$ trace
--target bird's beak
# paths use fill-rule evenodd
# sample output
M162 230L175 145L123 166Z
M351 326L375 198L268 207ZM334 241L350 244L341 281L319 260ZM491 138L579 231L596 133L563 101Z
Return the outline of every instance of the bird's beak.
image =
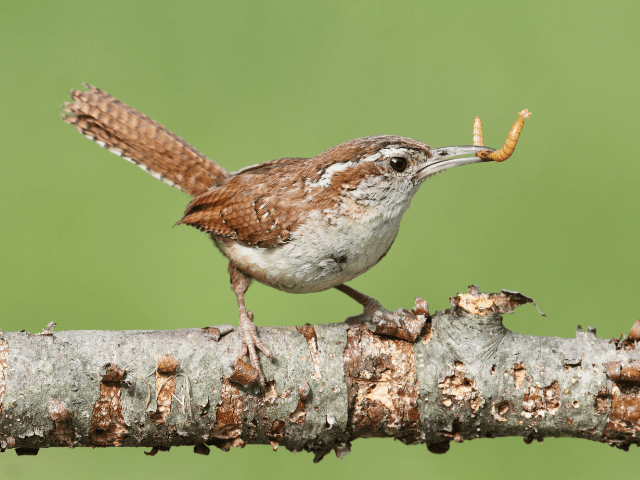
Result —
M484 159L476 156L476 152L487 151L492 152L496 150L490 147L478 146L451 146L432 149L431 151L433 155L415 174L415 179L419 181L423 180L432 175L443 170L453 167L469 164L485 162L491 162L492 160L486 158Z

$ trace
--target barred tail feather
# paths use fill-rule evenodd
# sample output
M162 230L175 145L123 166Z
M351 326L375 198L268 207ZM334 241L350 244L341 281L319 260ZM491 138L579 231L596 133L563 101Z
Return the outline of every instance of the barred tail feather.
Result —
M156 178L193 196L199 195L226 178L227 174L223 168L209 159L185 141L155 121L95 87L87 85L89 91L72 90L70 94L73 102L65 102L64 109L69 115L62 116L64 121L75 126L82 134L119 156L135 164Z

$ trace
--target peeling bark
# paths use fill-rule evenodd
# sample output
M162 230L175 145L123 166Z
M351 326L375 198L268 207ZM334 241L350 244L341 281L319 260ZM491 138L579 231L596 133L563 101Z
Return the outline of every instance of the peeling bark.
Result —
M130 426L126 424L122 413L121 392L122 380L127 372L120 369L114 364L108 364L105 375L103 375L99 385L100 396L94 404L91 416L91 426L89 432L89 439L90 445L95 447L120 446L127 436Z
M171 353L167 355L159 357L155 374L155 395L157 408L155 412L149 413L150 419L157 425L164 424L171 410L172 402L176 390L175 381L175 372L178 366L177 361Z
M502 315L533 299L507 289L497 294L485 294L474 288L451 299L451 309L430 316L426 302L419 298L407 318L412 325L414 342L372 332L366 324L334 324L285 328L259 327L259 335L275 354L273 362L260 358L267 382L263 389L255 381L254 372L235 357L241 336L228 325L175 331L80 331L54 332L52 325L39 334L5 332L0 335L0 449L15 449L19 455L33 455L45 447L114 446L142 446L150 448L149 455L180 445L192 445L195 453L207 455L211 445L226 450L251 444L266 444L295 451L312 451L317 461L332 450L341 458L350 452L352 441L360 437L393 437L407 444L425 443L431 453L446 453L451 442L502 436L521 436L528 443L550 436L584 438L627 449L632 444L640 445L640 356L636 348L640 333L640 321L635 323L628 338L597 340L594 329L578 330L576 338L535 337L516 334L502 326Z
M55 399L51 399L49 405L49 415L53 423L53 428L49 431L49 436L52 442L61 446L67 446L73 448L77 442L76 434L72 422L71 414L65 402L59 402Z
M8 342L0 335L0 414L2 414L4 401L6 380L6 372L8 365Z
M418 394L415 370L415 360L411 343L401 340L373 334L365 325L359 324L349 329L347 340L347 344L344 354L344 371L349 403L348 405L349 415L348 427L349 441L359 437L392 436L408 444L416 442L420 435L419 428L419 415L417 406Z

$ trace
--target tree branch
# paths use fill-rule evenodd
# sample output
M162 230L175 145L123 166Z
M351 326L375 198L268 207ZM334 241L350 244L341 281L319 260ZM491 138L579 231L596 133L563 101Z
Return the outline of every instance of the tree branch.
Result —
M273 362L261 358L267 384L263 390L255 382L250 365L235 362L240 343L239 333L227 326L169 331L72 331L53 333L52 326L39 334L5 332L0 338L0 448L15 448L18 454L35 454L39 448L62 446L151 446L150 455L172 446L193 445L195 453L209 453L208 444L224 449L254 443L315 452L317 461L333 449L339 457L349 452L350 442L359 437L390 436L409 444L424 443L433 453L445 453L450 442L501 436L522 436L528 442L549 436L585 438L624 448L640 443L640 360L637 349L640 321L636 322L628 339L604 340L595 338L595 329L579 330L575 339L526 336L505 329L501 315L532 299L513 291L483 295L475 287L451 299L451 309L430 316L425 303L420 298L406 322L423 326L415 343L372 332L366 325L344 323L297 327L262 327L258 334L275 354Z

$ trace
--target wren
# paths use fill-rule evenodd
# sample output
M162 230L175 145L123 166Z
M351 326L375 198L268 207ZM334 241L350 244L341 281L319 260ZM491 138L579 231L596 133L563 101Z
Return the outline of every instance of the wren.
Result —
M402 216L422 183L436 173L455 166L492 161L475 153L495 151L484 146L458 146L434 148L412 139L389 135L364 137L345 142L311 158L283 158L247 167L229 174L182 139L151 119L95 87L87 86L89 91L71 90L72 102L65 103L64 121L73 125L84 135L119 156L135 164L156 178L194 197L177 223L190 225L211 236L215 245L229 260L230 285L238 300L242 343L239 359L249 356L252 365L257 369L260 383L264 384L257 349L271 358L271 352L258 337L251 312L246 310L244 298L252 279L285 292L307 293L336 288L363 305L364 311L361 320L369 322L394 322L401 328L408 310L387 311L376 300L353 289L345 284L377 264L389 250L397 234Z

